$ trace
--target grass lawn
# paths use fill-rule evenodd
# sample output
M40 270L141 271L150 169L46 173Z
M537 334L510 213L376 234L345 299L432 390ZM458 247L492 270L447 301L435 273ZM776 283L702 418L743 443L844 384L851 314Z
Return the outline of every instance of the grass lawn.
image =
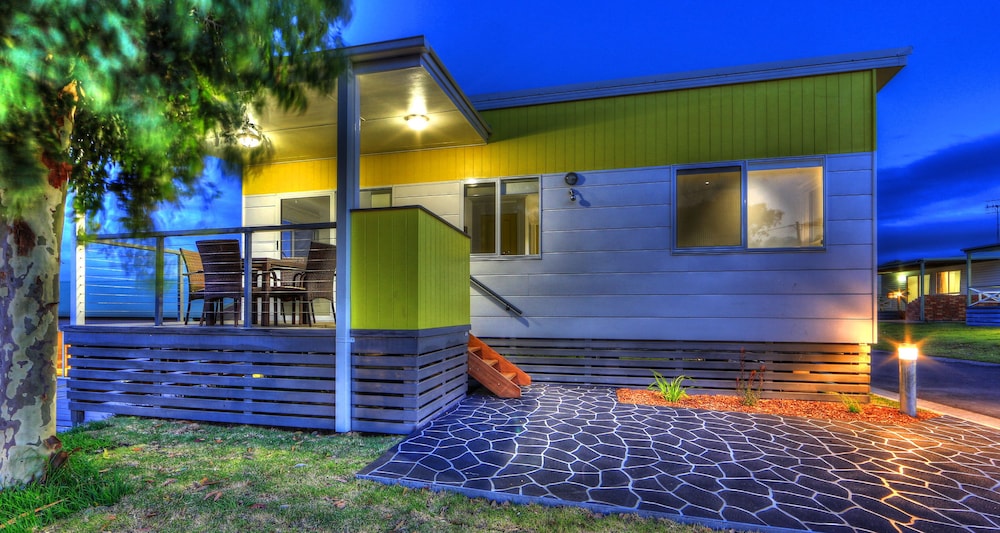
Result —
M1000 328L988 327L968 327L964 323L944 322L922 323L879 322L879 342L873 347L880 350L895 351L898 344L904 342L917 343L920 347L921 354L934 356L996 363L1000 363Z
M0 531L148 532L395 531L569 531L710 532L708 528L628 515L599 516L582 509L499 504L449 493L408 489L355 479L355 473L401 440L397 437L301 432L246 426L228 426L114 416L106 421L90 423L60 435L68 449L78 448L53 484L0 492Z

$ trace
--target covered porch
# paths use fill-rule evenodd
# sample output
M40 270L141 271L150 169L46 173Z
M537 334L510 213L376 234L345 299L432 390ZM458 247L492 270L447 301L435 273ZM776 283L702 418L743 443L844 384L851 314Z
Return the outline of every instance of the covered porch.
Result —
M108 305L113 292L106 283L101 290L85 290L100 281L108 263L82 268L77 288L81 297L73 323L63 328L68 381L66 394L73 423L82 422L87 412L333 430L350 430L405 434L423 425L466 396L466 349L469 327L469 237L421 207L402 207L351 212L353 249L351 260L353 301L336 305L337 323L319 313L311 324L264 307L290 307L279 300L266 304L254 284L261 274L253 271L253 234L275 228L241 228L244 246L244 305L227 304L240 310L243 319L214 324L187 315L191 273L167 274L181 255L165 243L187 236L184 231L137 236L142 241L156 244L123 246L119 236L102 238L88 247L108 255L119 252L118 284L128 297L121 299L127 310L116 313ZM350 331L350 351L338 353L337 334ZM88 302L108 316L87 318ZM198 237L215 239L219 235L199 230ZM292 227L284 230L300 233L308 228ZM352 317L351 328L342 321L344 315ZM326 296L331 303L338 301L332 292Z
M970 281L966 296L966 324L970 326L1000 326L1000 244L989 245L963 249L966 256L966 272Z
M67 356L67 399L74 423L93 412L334 430L408 433L464 398L466 390L466 345L469 328L469 237L454 225L419 206L373 209L361 202L361 159L363 155L485 144L489 129L421 36L344 49L350 67L339 75L333 95L311 95L308 111L299 113L268 107L248 117L250 130L272 155L267 166L244 168L244 184L274 167L312 168L280 180L283 186L325 194L326 213L308 224L272 209L270 222L260 219L244 193L242 226L209 230L184 230L138 235L102 235L77 248L70 325L63 330ZM191 290L191 281L198 271L185 270L181 250L208 239L237 240L242 263L236 294L216 305L210 293ZM292 272L271 273L271 267L298 269L313 241L336 247L335 276L327 294L316 303L283 284ZM95 261L86 255L101 247L113 251L112 272L130 279L134 287L94 283ZM315 312L304 319L303 304Z

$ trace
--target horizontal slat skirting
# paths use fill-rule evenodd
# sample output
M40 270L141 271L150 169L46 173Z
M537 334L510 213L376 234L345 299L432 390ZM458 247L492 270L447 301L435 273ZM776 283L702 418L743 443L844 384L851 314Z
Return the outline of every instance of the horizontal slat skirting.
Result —
M116 359L72 358L74 367L90 369L111 370L119 369L123 370L146 371L162 373L179 372L183 373L192 372L203 374L232 375L241 375L262 374L269 377L294 377L300 379L314 380L335 379L335 368L330 365L302 365L282 366L236 363L216 364L206 361L175 361L151 359Z
M336 354L331 331L291 330L246 331L240 328L126 328L115 326L75 326L65 337L71 361L67 395L70 410L77 413L89 411L212 422L323 429L335 429ZM360 332L368 352L353 354L353 430L408 434L436 416L465 397L467 382L465 349L468 326L409 332ZM407 353L406 349L424 350Z
M737 343L563 339L528 339L489 338L482 339L539 382L600 385L614 387L645 388L653 382L653 370L669 378L684 375L691 378L683 383L694 393L736 394L743 358L743 379L749 379L750 372L763 368L763 384L759 386L764 397L839 401L839 395L844 394L866 400L870 384L870 357L859 345L792 343Z
M138 406L242 413L247 414L256 413L283 416L327 417L332 415L333 403L276 402L264 401L258 399L246 400L195 398L158 393L148 394L132 394L125 393L113 395L113 402ZM67 398L72 401L95 403L106 402L111 397L106 393L99 393L79 391L68 391Z
M301 353L334 353L335 329L279 328L263 329L259 328L249 329L234 327L197 327L177 328L130 326L85 325L81 326L65 326L64 331L65 344L84 346L133 349L140 350L147 346L157 349L220 351L244 351L257 353L278 352Z
M258 414L249 414L226 412L162 408L153 408L140 406L100 404L98 409L96 405L81 402L69 401L69 407L70 411L92 411L107 412L119 415L188 420L217 423L259 425L332 430L336 428L333 414L328 418L313 418L294 416L283 417Z
M334 364L335 353L309 353L230 351L185 350L175 349L166 350L145 348L129 349L70 345L68 354L73 356L104 359L132 359L149 358L156 354L165 359L181 361L206 361L226 363L230 362L264 364L270 363L288 365Z
M1000 327L1000 306L973 306L966 308L966 325L974 326Z
M231 399L235 400L254 399L261 401L286 402L319 403L334 404L335 394L332 389L321 391L307 391L303 392L284 390L269 390L251 389L243 387L227 387L172 384L161 384L157 389L160 394L198 398ZM144 394L148 392L149 386L145 384L115 381L103 381L99 382L80 382L79 385L94 387L90 390L79 386L74 389L79 391L96 390L103 392Z
M71 368L68 374L71 379L71 388L82 390L100 390L105 381L127 381L135 383L144 383L150 386L165 384L180 384L225 387L241 387L255 389L265 389L295 391L314 391L319 390L330 391L334 390L334 382L329 380L293 379L270 378L266 377L255 378L250 374L241 376L205 375L182 373L171 373L116 371L95 371Z

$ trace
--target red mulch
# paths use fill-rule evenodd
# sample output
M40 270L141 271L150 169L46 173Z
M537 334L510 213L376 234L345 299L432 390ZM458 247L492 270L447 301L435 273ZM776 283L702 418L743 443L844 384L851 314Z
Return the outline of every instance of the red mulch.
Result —
M915 419L899 412L897 408L867 404L861 404L862 413L851 413L844 404L838 401L815 401L776 399L762 399L752 406L741 405L739 397L719 395L692 395L678 402L668 403L657 391L629 389L617 389L618 402L624 403L722 411L771 414L820 419L867 422L880 425L904 425L937 417L936 413L919 410Z

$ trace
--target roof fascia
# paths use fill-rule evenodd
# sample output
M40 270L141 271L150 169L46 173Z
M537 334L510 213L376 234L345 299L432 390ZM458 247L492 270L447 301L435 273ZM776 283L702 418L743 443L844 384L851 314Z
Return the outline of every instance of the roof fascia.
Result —
M422 67L435 81L485 143L491 134L491 129L445 67L438 56L430 47L423 36L406 38L345 48L344 52L350 59L355 74L376 73L415 67Z
M609 81L566 85L554 87L485 94L472 97L472 102L479 111L514 107L667 91L743 83L876 69L877 88L881 89L895 74L905 66L913 47L904 47L868 52L828 56L816 58L764 63L744 66L701 70L681 73L631 78Z
M967 248L963 248L962 251L967 254L977 253L984 252L993 252L1000 251L1000 244L992 244L990 245L985 245Z

